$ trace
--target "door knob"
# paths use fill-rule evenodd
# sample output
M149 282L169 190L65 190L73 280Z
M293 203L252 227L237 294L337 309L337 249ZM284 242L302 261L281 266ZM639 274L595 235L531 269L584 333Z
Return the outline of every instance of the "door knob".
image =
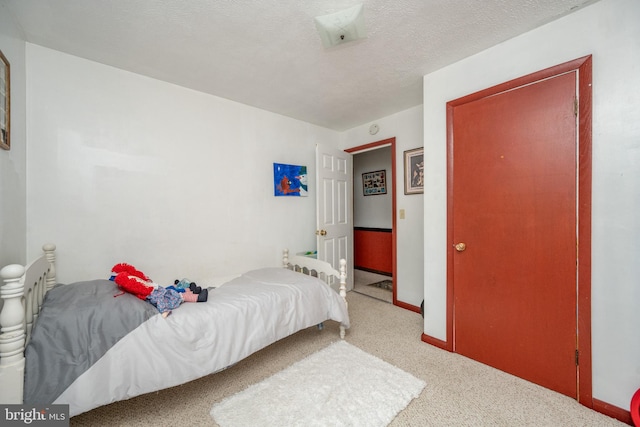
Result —
M325 235L327 234L326 230L316 230L316 235L326 236Z
M456 251L461 252L465 251L466 247L466 244L462 242L455 244L454 245Z

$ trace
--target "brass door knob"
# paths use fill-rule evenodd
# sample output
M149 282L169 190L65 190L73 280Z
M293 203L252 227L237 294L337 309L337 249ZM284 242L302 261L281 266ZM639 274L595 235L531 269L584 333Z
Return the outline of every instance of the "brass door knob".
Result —
M326 236L325 235L327 234L326 230L316 230L316 235Z
M456 251L461 252L465 251L466 247L466 244L462 242L455 244L454 245Z

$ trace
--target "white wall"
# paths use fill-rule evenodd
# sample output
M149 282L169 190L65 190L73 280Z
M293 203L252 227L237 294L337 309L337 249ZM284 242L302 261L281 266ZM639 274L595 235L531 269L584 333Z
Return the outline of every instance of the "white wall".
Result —
M508 80L589 54L593 54L593 151L592 270L592 333L593 397L628 410L632 394L640 387L640 336L637 329L640 324L640 288L638 280L640 276L640 230L638 219L640 208L640 100L640 2L636 0L603 0L584 9L424 77L424 126L426 183L425 188L425 301L430 308L425 315L424 330L426 334L446 341L446 149L446 102Z
M11 107L10 137L11 149L7 151L0 148L0 266L12 263L24 264L26 260L26 151L26 120L25 103L26 99L25 88L25 45L21 31L12 18L5 4L0 3L0 49L10 64L10 85Z
M238 273L252 267L279 265L282 249L286 247L295 252L315 247L315 194L305 197L273 197L273 162L308 166L311 189L315 184L315 143L338 146L339 134L323 128L27 43L29 147L28 214L28 245L30 258L36 255L43 242L53 241L58 247L58 277L61 282L107 277L111 266L118 262L129 262L160 283L170 283L173 279L185 277L203 284L214 284L214 279Z
M403 151L423 147L423 112L422 105L376 120L380 130L374 137L369 134L370 123L344 132L340 135L341 147L345 149L359 146L393 137L396 137L396 185L394 190L396 195L397 274L397 299L402 302L416 306L420 305L423 299L424 265L423 223L425 219L424 212L423 195L404 195L403 160ZM405 219L400 219L399 212L400 208L405 210Z

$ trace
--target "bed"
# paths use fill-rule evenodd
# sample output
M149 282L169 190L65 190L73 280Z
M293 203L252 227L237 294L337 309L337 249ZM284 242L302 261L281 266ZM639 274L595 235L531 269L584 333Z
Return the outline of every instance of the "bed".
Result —
M291 256L284 250L282 266L251 270L209 291L208 302L184 303L165 318L152 305L128 293L114 298L118 291L117 284L105 278L63 285L56 284L55 244L43 245L44 255L26 266L12 264L1 269L0 357L0 403L49 404L69 404L70 417L106 404L174 386L223 370L276 341L308 327L322 328L326 320L338 322L340 339L344 339L349 320L346 298L346 261L340 260L339 272L326 262L303 256Z

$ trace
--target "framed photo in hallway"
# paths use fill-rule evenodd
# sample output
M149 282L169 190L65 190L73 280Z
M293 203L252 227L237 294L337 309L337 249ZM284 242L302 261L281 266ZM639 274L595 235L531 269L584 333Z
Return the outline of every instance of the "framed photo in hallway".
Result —
M380 171L368 172L362 174L363 182L363 190L364 196L387 194L386 183L386 179L385 170L378 170Z
M0 148L7 150L10 150L10 66L8 60L0 50Z
M404 151L404 172L405 194L422 194L424 190L424 149L423 147L415 149Z

